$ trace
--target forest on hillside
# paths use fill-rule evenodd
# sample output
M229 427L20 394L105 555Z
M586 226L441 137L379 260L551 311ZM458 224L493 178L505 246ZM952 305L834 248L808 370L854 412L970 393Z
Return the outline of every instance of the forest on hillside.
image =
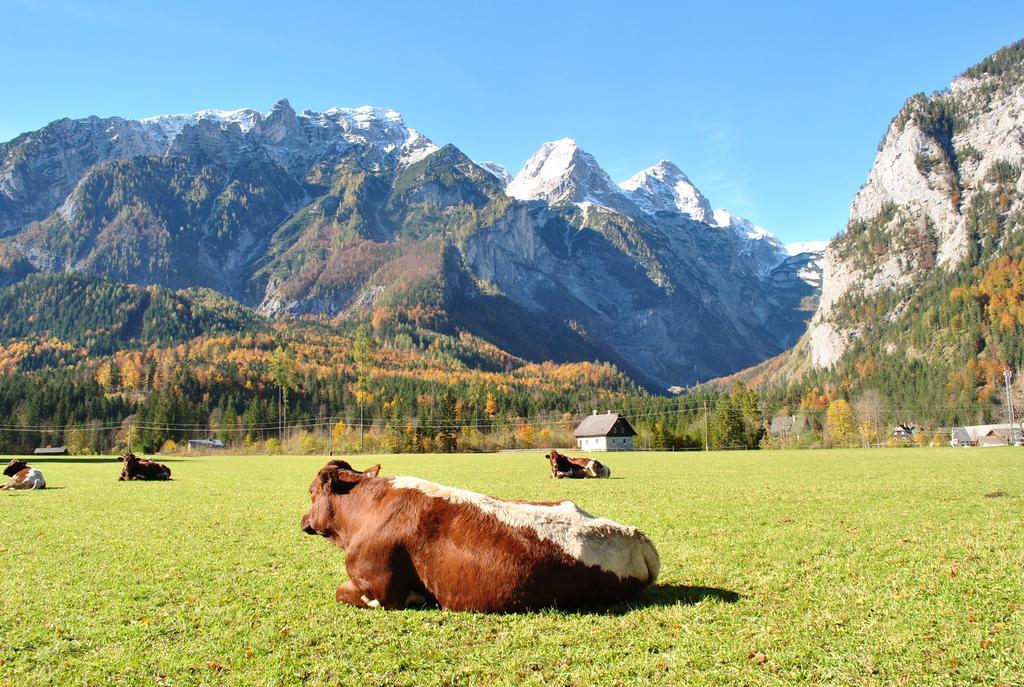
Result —
M600 362L530 363L465 332L439 333L398 307L378 306L363 324L314 318L268 320L214 292L132 286L84 276L32 275L0 290L0 453L26 453L39 446L65 445L74 453L105 453L123 450L172 451L189 439L217 438L237 452L474 451L573 445L572 430L586 413L609 410L624 414L638 431L637 447L653 449L747 448L890 445L895 424L916 426L918 443L946 443L952 425L1002 420L1006 416L1003 369L1019 367L1024 356L1024 246L1003 242L996 248L981 235L979 252L989 258L982 267L964 266L921 288L902 321L891 323L877 315L897 306L896 296L882 295L871 301L846 300L844 313L869 331L836 366L781 385L705 383L674 396L649 394L612 365ZM798 418L799 435L771 436L772 417ZM933 346L939 355L907 354ZM898 334L906 349L886 345ZM1018 380L1011 395L1023 396Z

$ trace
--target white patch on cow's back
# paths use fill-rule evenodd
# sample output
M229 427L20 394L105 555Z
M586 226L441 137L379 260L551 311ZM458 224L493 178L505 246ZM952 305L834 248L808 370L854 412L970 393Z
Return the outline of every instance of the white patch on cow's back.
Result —
M552 542L577 561L616 574L620 579L633 578L652 584L657 577L661 561L652 542L637 528L586 513L570 500L552 506L509 502L466 490L441 485L417 478L400 476L388 478L394 488L416 490L435 498L440 498L452 503L470 505L512 527L528 528L534 531L539 539Z

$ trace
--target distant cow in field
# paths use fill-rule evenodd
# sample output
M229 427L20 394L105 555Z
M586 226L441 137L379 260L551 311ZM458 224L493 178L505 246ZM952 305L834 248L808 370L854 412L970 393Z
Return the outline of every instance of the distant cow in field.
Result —
M119 458L125 464L118 481L145 480L171 480L171 471L169 467L148 459L141 459L130 452Z
M346 567L350 580L337 588L336 600L359 607L398 609L433 602L446 609L486 612L504 612L551 606L572 607L609 603L637 594L657 579L660 562L655 546L639 529L587 514L570 501L543 503L507 501L410 477L379 477L379 464L360 473L343 460L331 460L309 485L312 505L301 521L302 531L327 538L346 552Z
M42 472L36 468L29 467L26 461L22 459L12 459L3 471L4 476L11 477L7 482L0 486L0 489L7 490L34 489L43 489L46 485Z
M590 478L608 478L611 474L611 469L594 459L582 458L576 458L564 455L552 450L546 455L551 465L551 477L560 479L567 478L573 479Z

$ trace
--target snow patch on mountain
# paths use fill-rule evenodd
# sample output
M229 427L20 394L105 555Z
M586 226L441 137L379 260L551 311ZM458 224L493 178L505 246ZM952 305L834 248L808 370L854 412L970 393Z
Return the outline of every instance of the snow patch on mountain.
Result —
M755 241L762 241L776 249L784 256L789 254L783 244L774 234L745 218L736 216L724 209L720 208L714 211L714 224L724 229L730 229L743 238Z
M795 242L786 244L785 248L790 256L797 255L804 253L823 253L828 245L828 241L806 241L802 242Z
M260 113L252 109L244 108L235 110L205 109L192 114L169 114L143 118L139 121L149 130L165 141L170 141L180 135L185 126L204 120L209 120L218 122L223 126L237 125L243 133L250 131L262 117Z
M507 187L513 178L511 174L504 165L493 161L485 161L477 163L480 167L497 178L500 181L503 188Z

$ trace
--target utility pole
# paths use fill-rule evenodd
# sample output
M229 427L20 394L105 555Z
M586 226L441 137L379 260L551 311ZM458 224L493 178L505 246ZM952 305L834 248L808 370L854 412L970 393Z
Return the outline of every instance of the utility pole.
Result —
M707 451L709 450L708 434L708 413L707 402L705 399L703 403L704 417L704 450Z
M1023 438L1017 433L1015 425L1015 415L1013 406L1011 390L1012 370L1008 369L1003 371L1005 384L1007 409L1010 432L1008 442L1011 445L1019 441Z
M360 393L359 402L359 412L360 418L359 422L360 428L360 453L364 452L363 451L363 405L362 396Z

